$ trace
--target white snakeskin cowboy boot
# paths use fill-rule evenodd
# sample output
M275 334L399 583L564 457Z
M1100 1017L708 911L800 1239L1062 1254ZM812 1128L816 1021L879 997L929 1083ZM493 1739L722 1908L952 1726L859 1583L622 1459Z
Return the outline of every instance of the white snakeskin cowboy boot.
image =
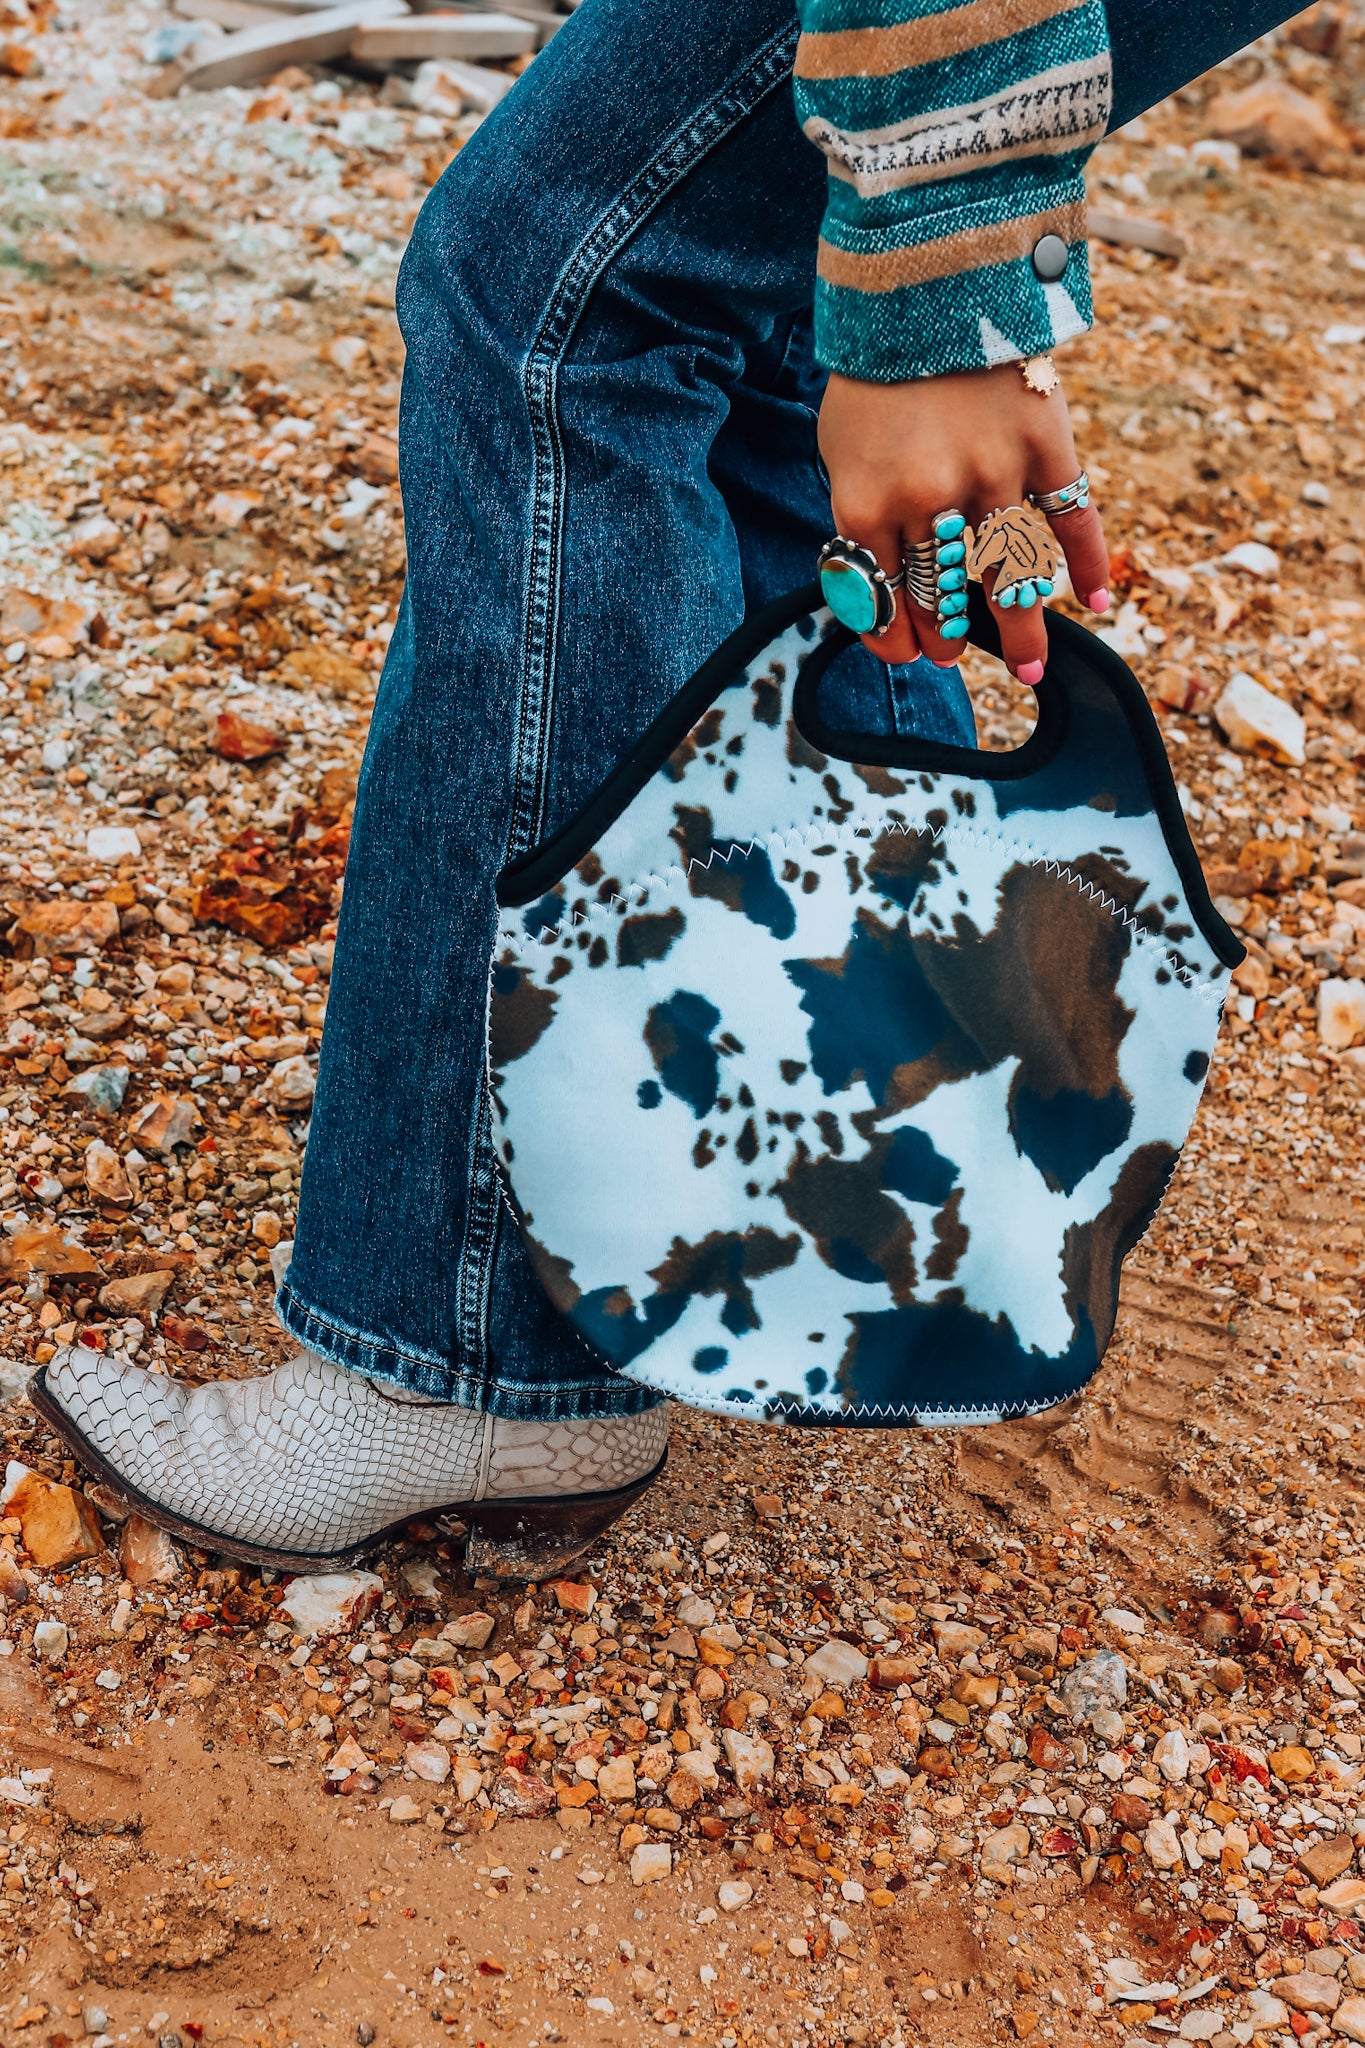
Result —
M307 1351L263 1378L190 1386L77 1346L60 1352L29 1384L30 1402L80 1460L152 1521L198 1547L286 1570L313 1570L351 1563L414 1518L450 1512L469 1524L468 1568L497 1576L538 1578L564 1568L640 1495L662 1468L667 1452L667 1406L630 1416L547 1423L503 1420L366 1379Z

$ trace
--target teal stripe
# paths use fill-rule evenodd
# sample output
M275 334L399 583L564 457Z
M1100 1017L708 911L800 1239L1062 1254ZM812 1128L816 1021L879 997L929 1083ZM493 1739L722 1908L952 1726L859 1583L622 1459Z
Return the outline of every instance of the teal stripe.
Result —
M1005 164L968 176L863 199L853 186L835 178L830 181L828 205L822 231L831 245L864 254L936 241L953 234L991 226L1067 204L1084 197L1078 153L1064 157Z
M1019 347L1022 357L1045 352L1053 346L1053 331L1044 296L1027 259L894 292L865 293L817 281L815 308L815 347L820 363L847 376L870 382L895 382L985 366L979 323L983 314ZM1087 262L1083 245L1078 245L1062 281L1087 324L1093 319Z
M1058 66L1080 62L1104 53L1109 48L1102 8L1091 6L1030 29L1000 43L885 77L814 81L797 78L794 82L798 118L803 125L814 115L850 132L883 129L909 119L993 97Z

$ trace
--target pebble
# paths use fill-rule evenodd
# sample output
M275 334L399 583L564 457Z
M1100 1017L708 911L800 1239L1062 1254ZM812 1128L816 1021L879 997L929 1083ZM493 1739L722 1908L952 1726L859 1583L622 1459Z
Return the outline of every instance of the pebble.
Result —
M44 1662L55 1664L62 1663L66 1658L70 1640L68 1628L63 1624L54 1620L42 1620L35 1626L33 1639L35 1651Z
M298 1577L291 1581L280 1604L300 1635L318 1637L350 1634L357 1629L377 1606L385 1591L382 1579L370 1571L349 1571Z
M388 1809L388 1819L392 1824L411 1824L421 1819L423 1810L409 1795L401 1794L391 1800Z
M1292 707L1245 672L1234 673L1214 705L1214 714L1230 744L1239 752L1252 753L1286 765L1301 765L1305 758L1306 730L1303 718Z
M720 1885L717 1892L717 1901L721 1911L731 1914L741 1911L751 1902L754 1896L753 1886L745 1880L728 1880Z
M633 1849L629 1866L632 1883L638 1886L661 1881L669 1877L672 1869L672 1851L668 1845L662 1843L642 1842Z
M1090 1722L1094 1726L1099 1715L1122 1707L1126 1701L1128 1685L1127 1671L1120 1654L1109 1650L1100 1650L1078 1661L1061 1681L1058 1690L1064 1709L1074 1723Z
M861 1680L867 1673L869 1660L854 1646L837 1637L831 1637L806 1659L804 1669L807 1674L835 1687L849 1686Z

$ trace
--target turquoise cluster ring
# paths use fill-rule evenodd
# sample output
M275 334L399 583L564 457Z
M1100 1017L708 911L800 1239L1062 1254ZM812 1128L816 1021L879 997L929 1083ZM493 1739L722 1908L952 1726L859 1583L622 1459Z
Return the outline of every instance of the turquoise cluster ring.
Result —
M855 633L879 638L888 630L896 615L895 593L904 581L904 570L889 577L868 549L838 535L825 544L818 559L817 571L822 593L836 620Z
M964 638L969 630L967 611L967 556L970 539L965 516L954 507L937 513L931 522L931 538L913 544L906 554L904 567L907 590L917 605L936 614L940 637L950 640Z

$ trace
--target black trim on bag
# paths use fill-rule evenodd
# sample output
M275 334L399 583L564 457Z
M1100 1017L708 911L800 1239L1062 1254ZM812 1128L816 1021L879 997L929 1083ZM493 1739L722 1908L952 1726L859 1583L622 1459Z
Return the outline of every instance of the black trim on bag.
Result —
M1219 961L1231 970L1246 957L1245 948L1214 906L1183 812L1159 726L1139 682L1121 658L1094 634L1061 614L1046 613L1050 660L1037 690L1038 720L1026 743L1010 752L993 753L905 735L848 733L828 727L818 713L818 685L836 658L857 642L854 634L839 626L819 641L801 663L792 699L792 717L810 744L831 758L874 766L960 775L985 782L1019 780L1049 765L1063 746L1070 726L1067 667L1089 668L1118 702L1134 741L1161 830L1195 922ZM804 617L825 609L817 582L755 611L690 678L583 807L557 833L504 869L496 882L496 903L505 909L526 906L554 888L590 850L665 763L724 688L731 686L771 640ZM1002 653L998 627L982 592L974 585L969 591L970 643L998 659Z
M723 689L735 683L770 641L801 619L825 609L820 584L813 583L753 611L679 690L584 806L558 832L505 867L496 881L496 901L501 908L517 908L533 902L553 887L581 860L666 762Z

